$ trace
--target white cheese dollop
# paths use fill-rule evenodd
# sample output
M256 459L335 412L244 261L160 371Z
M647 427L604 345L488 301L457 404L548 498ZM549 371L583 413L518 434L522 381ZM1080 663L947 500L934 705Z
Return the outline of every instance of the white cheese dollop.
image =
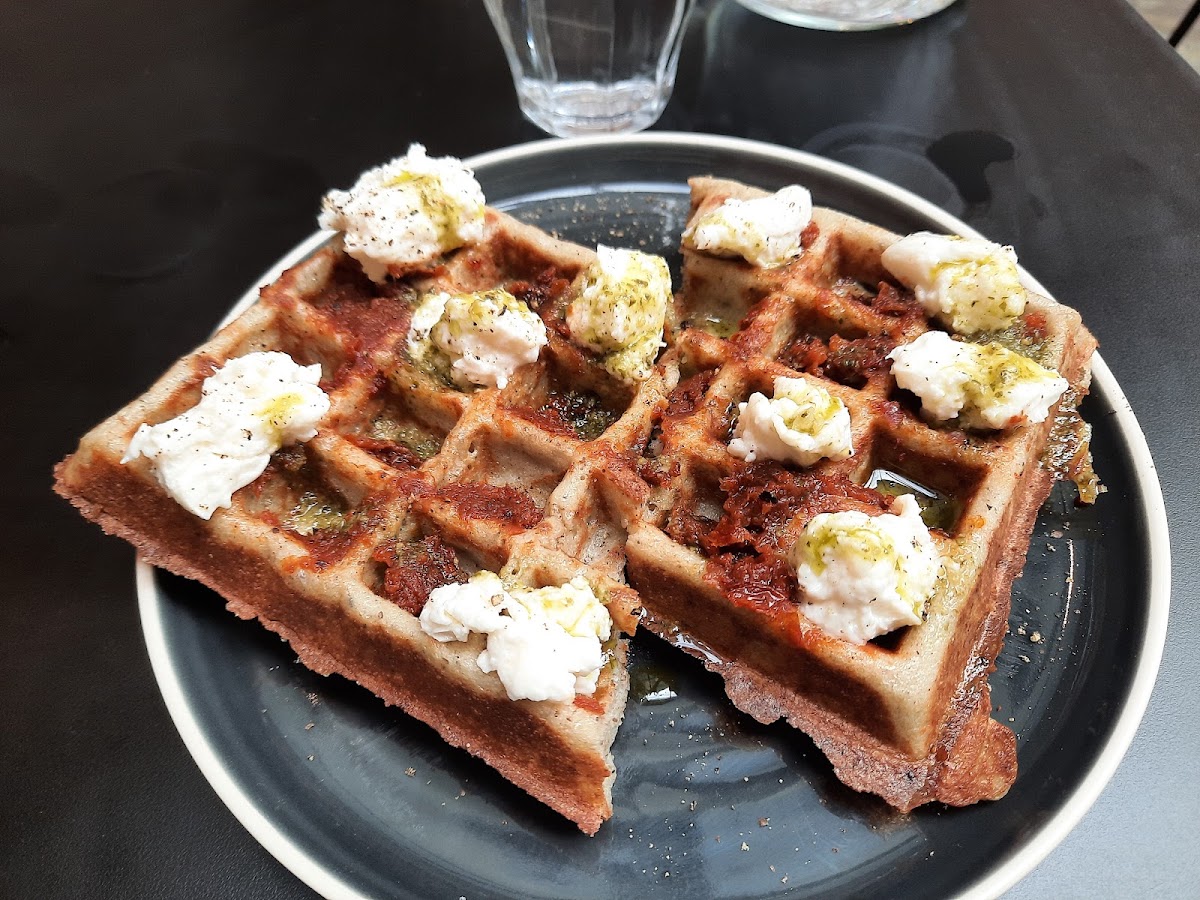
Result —
M696 250L724 256L740 256L758 267L774 267L782 265L802 253L800 234L812 219L813 206L810 191L798 185L790 185L769 196L750 200L729 199L716 208L701 216L686 229L683 236L684 242Z
M962 427L982 429L1006 429L1026 422L1037 423L1045 421L1050 409L1069 386L1066 379L1026 357L995 343L979 344L957 341L943 332L931 331L891 352L892 371L898 385L921 398L923 415L935 421L946 421L958 417Z
M921 624L923 609L934 588L940 568L939 555L912 495L901 495L892 506L900 513L871 516L855 511L819 514L809 522L793 552L802 598L800 612L829 635L860 644L905 625Z
M1012 248L984 240L919 232L904 237L883 251L881 260L885 268L914 293L929 315L937 317L955 331L966 334L982 331L1004 329L1023 313L1028 293L1020 282L1016 254Z
M442 254L483 237L485 197L471 170L455 157L429 158L422 144L412 144L406 155L364 172L350 191L332 190L323 200L319 226L343 232L346 252L361 263L364 271L373 281L382 282L393 265L401 270L433 261Z
M509 598L502 582L495 573L479 570L466 584L451 584L436 588L431 593L420 615L420 625L425 632L441 642L467 641L471 632L487 634L504 626L502 611Z
M287 444L312 439L318 422L329 409L329 399L318 385L322 373L319 365L299 366L284 352L255 352L228 361L223 367L204 380L200 403L175 418L155 425L142 424L133 437L122 460L123 464L143 456L150 461L159 482L176 501L200 518L209 519L216 509L230 506L233 493L263 474L272 453Z
M541 348L548 340L544 323L528 306L502 288L472 293L454 294L439 293L427 295L413 312L407 343L409 354L415 362L447 377L461 387L478 386L504 388L517 367L536 361Z
M564 585L539 588L507 588L496 574L480 570L465 584L452 584L434 589L420 615L421 628L440 642L466 641L472 632L486 635L486 647L476 660L483 672L496 672L511 699L566 701L578 694L593 695L605 659L601 643L611 637L612 622L608 612L585 579L579 576Z
M566 318L571 335L582 344L604 355L604 366L613 374L627 382L642 381L650 375L659 350L664 345L663 336L667 309L672 297L670 272L664 258L634 250L612 248L601 245L597 247L597 259L583 275L579 292L569 305Z
M751 463L760 457L809 467L822 458L845 459L853 454L849 411L841 400L831 395L829 391L804 379L777 377L774 381L772 399L757 391L745 402L739 404L739 414L729 449L730 453Z

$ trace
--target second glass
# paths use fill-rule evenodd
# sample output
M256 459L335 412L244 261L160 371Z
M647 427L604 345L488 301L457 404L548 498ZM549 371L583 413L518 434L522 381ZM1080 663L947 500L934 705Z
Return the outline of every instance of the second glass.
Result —
M852 31L877 29L906 24L931 15L949 6L955 0L736 0L743 6L768 17L790 24L824 30Z
M520 107L525 116L545 131L560 137L640 131L658 120L673 90L684 23L694 0L483 0L502 42L512 71Z

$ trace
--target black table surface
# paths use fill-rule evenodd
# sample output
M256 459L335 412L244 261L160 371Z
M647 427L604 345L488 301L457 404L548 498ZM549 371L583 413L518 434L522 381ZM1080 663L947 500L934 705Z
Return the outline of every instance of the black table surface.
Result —
M133 596L133 551L86 522L49 491L50 469L88 427L143 390L171 361L194 346L272 261L312 231L320 194L420 140L436 153L464 156L542 136L520 117L502 53L480 2L206 0L202 3L52 1L6 4L0 18L0 445L10 476L0 496L5 598L0 608L0 895L34 897L300 897L311 893L245 832L203 779L173 728L150 671ZM1194 897L1200 878L1200 760L1194 688L1200 675L1196 485L1200 320L1194 274L1200 267L1200 79L1120 0L964 0L926 22L877 34L825 34L789 28L722 1L702 3L688 26L675 95L657 128L745 136L824 154L907 186L1020 251L1022 260L1057 296L1081 310L1146 431L1165 491L1174 550L1172 621L1158 684L1128 756L1090 814L1010 896Z

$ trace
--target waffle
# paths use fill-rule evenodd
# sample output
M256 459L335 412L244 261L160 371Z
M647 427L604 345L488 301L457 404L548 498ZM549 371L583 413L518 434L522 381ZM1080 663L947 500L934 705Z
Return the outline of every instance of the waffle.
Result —
M1022 568L1034 519L1067 458L1086 469L1086 433L1073 409L1087 387L1094 342L1073 310L1033 295L1022 318L1004 334L991 336L1057 370L1073 385L1046 422L986 436L927 425L892 380L885 353L931 328L922 309L890 280L878 257L897 236L834 211L817 209L803 237L804 253L789 265L767 269L684 249L683 286L674 311L681 333L665 362L673 388L643 462L655 484L644 521L628 536L628 575L646 607L645 625L722 674L731 701L760 722L784 719L809 734L831 761L840 780L906 811L933 799L957 806L1003 796L1016 776L1015 736L992 718L987 680L1006 631L1011 584ZM931 530L945 567L922 623L859 645L830 637L796 613L796 573L786 558L808 520L818 513L852 510L878 515L897 491L922 493ZM772 462L745 463L727 450L737 404L782 376L808 378L845 402L853 422L854 456L801 471ZM749 199L762 193L733 182L703 178L692 181L692 220L730 198Z
M480 570L496 571L512 586L560 585L582 575L604 600L619 632L632 635L639 621L721 674L732 702L763 723L784 718L813 737L843 781L905 810L933 799L959 805L1002 796L1016 775L1012 732L991 719L986 677L1003 640L1011 582L1022 566L1034 517L1055 478L1087 469L1086 431L1073 409L1086 389L1093 342L1073 311L1035 296L1018 326L997 337L1061 372L1073 386L1049 421L991 437L928 426L894 384L884 354L931 327L912 297L889 281L878 256L897 236L833 211L818 209L803 235L804 253L788 265L766 270L684 249L683 284L668 318L667 347L649 379L632 384L611 375L598 356L572 340L564 312L596 254L488 209L482 238L418 270L376 285L336 239L262 290L258 302L165 374L147 393L90 432L56 471L56 489L106 530L132 542L149 562L211 586L242 618L255 618L290 642L303 662L317 672L342 674L420 719L591 834L611 815L612 746L628 694L624 639L611 637L596 693L570 702L510 700L497 676L477 665L483 638L440 644L423 632L416 617L431 591ZM276 451L264 473L206 521L186 511L162 490L146 460L121 461L139 424L166 421L197 404L203 380L230 359L262 350L281 350L303 365L317 364L332 405L309 442ZM921 623L860 646L829 637L798 615L786 549L817 512L887 510L897 490L922 494L947 571ZM504 388L462 391L410 359L405 343L417 300L432 292L469 292L504 287L542 317L549 337L536 362L517 369ZM842 400L852 415L855 456L806 469L737 459L727 448L737 404L781 375L812 380ZM762 193L732 181L693 181L693 218L728 198Z
M662 399L661 378L652 378L635 390L610 376L596 361L553 330L538 362L522 368L503 390L460 391L413 365L403 350L414 298L426 291L473 291L504 285L545 314L561 316L561 295L595 255L488 210L483 240L449 258L433 272L376 286L335 242L284 274L249 310L172 368L147 393L85 436L77 452L58 466L56 489L107 531L131 541L149 562L203 583L220 593L238 616L257 619L291 643L303 663L319 673L338 672L434 727L446 740L479 756L519 786L592 833L611 815L612 743L624 710L628 684L623 640L612 639L596 693L571 703L510 701L498 679L476 665L482 638L442 645L423 633L414 614L432 588L479 569L495 571L518 586L560 585L581 574L604 599L617 626L632 633L637 599L623 579L625 534L644 498L646 485L605 464L612 447L643 443L652 410ZM312 441L277 451L266 471L207 522L185 510L162 490L145 460L120 461L138 424L162 422L197 404L201 382L228 359L262 350L281 350L303 365L319 364L332 404Z

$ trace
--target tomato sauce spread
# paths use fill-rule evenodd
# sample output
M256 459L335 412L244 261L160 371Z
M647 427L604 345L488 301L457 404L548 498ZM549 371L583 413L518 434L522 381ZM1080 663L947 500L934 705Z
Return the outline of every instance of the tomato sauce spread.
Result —
M890 371L890 362L886 356L895 348L895 341L885 336L871 336L850 340L835 335L830 338L828 346L828 356L823 369L824 374L840 383L853 387L860 387Z
M760 462L748 465L738 473L721 480L720 488L726 494L721 520L700 542L700 548L710 555L724 552L778 550L778 536L793 519L805 521L822 512L831 512L845 507L847 499L869 508L882 511L890 507L890 500L876 491L858 485L841 473L793 472L774 462Z
M467 575L459 565L456 553L434 534L414 542L389 541L377 548L371 558L385 565L381 590L385 597L415 616L420 614L430 594L435 588L452 583L466 583Z
M595 715L599 715L603 714L605 708L601 700L594 696L577 694L573 702L576 707Z
M390 467L398 469L415 470L421 466L423 459L412 450L401 444L359 435L351 435L347 438L355 445L371 454Z
M696 547L708 558L706 576L736 603L766 612L791 610L795 588L795 571L787 557L789 548L779 544L785 528L795 519L805 521L820 513L856 506L883 511L890 507L890 499L873 490L859 486L842 473L793 472L774 462L753 463L718 482L724 497L721 516L716 522L681 508L674 510L667 530L673 538Z
M715 520L698 514L694 511L682 506L676 506L671 512L666 531L676 541L693 547L702 548L704 541L717 524Z
M551 408L551 403L537 409L525 406L506 407L515 415L532 423L544 431L561 436L578 439L580 436L576 430L558 414L556 409Z
M363 535L380 526L383 520L379 507L386 500L371 495L353 508L347 508L345 501L322 477L318 468L309 458L307 449L303 444L282 448L273 455L263 475L244 489L243 499L259 518L279 531L285 531L304 546L305 556L291 557L285 565L291 570L302 569L319 572L338 562Z
M730 555L709 561L705 577L717 584L724 594L740 605L752 607L764 613L789 611L794 605L793 595L796 585L794 568L785 560L779 557L766 557L755 555Z
M1034 310L1027 310L1022 318L1025 335L1033 341L1044 341L1048 333L1048 321L1046 315L1042 312Z
M346 516L345 528L315 528L310 534L299 537L305 545L308 557L301 567L322 570L341 560L360 536L373 530L382 524L383 517L368 504Z
M798 337L785 346L778 357L781 362L793 369L811 374L821 374L823 367L829 356L829 348L827 342L819 337L812 335L803 335Z
M344 258L334 266L328 285L308 302L331 319L336 328L346 336L353 337L355 351L372 349L381 345L390 337L407 333L411 320L411 305L415 295L411 289L396 283L375 284L366 277L357 263Z
M360 508L348 513L335 513L338 524L327 527L316 527L306 533L300 533L290 525L288 520L273 512L260 513L260 518L278 530L285 530L292 537L301 542L305 550L305 556L288 558L283 565L286 571L306 570L311 571L322 571L342 560L350 549L363 535L372 531L382 524L383 518L372 502L367 500Z
M680 461L673 458L665 462L661 459L653 458L643 458L638 460L636 469L639 476L648 484L655 487L659 487L669 483L679 476L681 469Z
M716 369L700 372L680 382L674 390L668 395L664 418L668 419L683 418L692 415L698 407L716 375Z
M528 494L507 486L496 486L479 483L453 483L439 488L430 494L430 499L450 502L463 518L493 521L510 530L525 530L536 526L542 519L543 513Z
M601 397L592 391L561 389L547 393L541 406L536 409L528 406L508 407L517 415L552 433L585 441L595 440L620 417L620 411L611 409Z
M805 336L797 339L785 347L779 358L781 362L799 371L826 377L850 387L861 388L870 381L885 375L891 370L887 355L896 347L896 341L883 334L850 339L835 334L826 341L816 336Z
M562 277L556 268L548 267L537 276L533 281L519 280L511 282L507 289L515 298L525 303L536 312L541 311L544 306L548 310L553 308L559 299L564 296L572 283L570 279Z
M872 297L863 297L862 302L878 313L892 318L908 320L914 322L923 322L927 313L911 292L901 290L887 282L880 282L877 293Z

